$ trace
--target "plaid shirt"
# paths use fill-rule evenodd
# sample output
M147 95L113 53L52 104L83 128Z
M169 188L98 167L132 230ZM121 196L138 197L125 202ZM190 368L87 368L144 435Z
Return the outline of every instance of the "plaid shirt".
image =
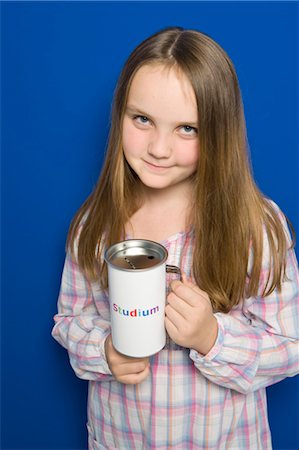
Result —
M287 278L280 293L276 290L265 298L261 296L244 299L227 314L216 313L219 329L216 343L205 357L193 350L180 347L169 339L164 349L152 357L150 375L139 385L125 385L116 381L110 371L105 358L104 341L110 331L109 299L106 291L101 290L98 284L88 282L73 259L67 253L58 305L58 313L54 318L53 337L68 350L71 365L78 377L89 381L88 410L89 450L110 449L145 449L264 450L271 449L271 437L267 418L266 387L299 372L298 327L298 267L294 251L289 249L287 263ZM168 250L168 264L180 266L186 274L190 277L194 232L176 234L162 243ZM267 280L269 269L269 253L267 241L265 238L261 284Z

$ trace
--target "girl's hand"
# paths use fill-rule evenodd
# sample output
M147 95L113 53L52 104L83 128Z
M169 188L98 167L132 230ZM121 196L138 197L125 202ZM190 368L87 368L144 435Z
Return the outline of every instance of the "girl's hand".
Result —
M133 358L123 355L116 350L113 346L111 336L110 334L105 341L105 348L106 358L109 368L116 380L122 383L127 384L137 384L141 382L148 376L150 368L149 358Z
M168 303L165 309L165 324L168 334L175 343L181 346L194 349L203 355L207 354L213 346L216 340L218 332L218 326L217 321L213 314L211 303L208 295L192 282L188 281L185 274L182 275L183 282L176 280L171 283L171 291L167 297Z

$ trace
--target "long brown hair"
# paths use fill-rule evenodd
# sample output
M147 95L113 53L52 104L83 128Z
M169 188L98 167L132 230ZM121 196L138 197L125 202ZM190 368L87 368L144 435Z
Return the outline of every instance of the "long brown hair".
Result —
M215 311L227 312L246 295L257 295L262 265L263 247L263 229L268 237L272 267L263 289L263 295L269 295L276 287L280 289L285 270L285 262L288 245L285 233L274 207L259 191L252 177L248 153L246 131L242 101L236 73L231 61L222 48L208 36L197 31L173 27L158 32L141 43L132 53L123 68L116 89L114 98L110 133L105 162L95 189L76 214L69 230L68 243L81 268L90 279L101 279L102 288L107 286L107 270L102 254L109 245L125 238L125 225L140 205L137 193L140 181L125 160L122 149L122 126L129 90L134 76L139 68L146 64L162 64L170 67L174 65L188 77L194 90L198 107L200 157L194 181L194 215L192 219L195 232L195 244L193 254L193 275L198 285L209 294ZM253 256L251 272L248 280L249 247Z

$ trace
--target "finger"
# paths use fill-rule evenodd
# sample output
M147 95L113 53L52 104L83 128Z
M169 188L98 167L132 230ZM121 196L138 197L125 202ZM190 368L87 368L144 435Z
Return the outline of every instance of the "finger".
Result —
M187 302L192 306L197 306L199 301L203 300L206 302L210 302L209 296L206 292L202 290L190 280L187 280L187 283L183 283L180 281L176 280L171 283L171 288L173 292Z
M127 371L129 366L131 372L137 371L138 372L143 370L149 363L149 357L143 358L135 358L124 355L120 353L111 345L111 353L108 352L108 357L107 359L109 367L113 370L119 372L124 373Z
M192 288L195 286L193 282L192 281L188 279L187 274L186 276L185 272L182 272L182 280L183 284L188 286Z
M111 345L113 350L113 355L114 359L117 359L117 362L120 364L127 364L143 362L149 362L149 358L147 357L143 358L141 356L140 358L136 357L131 357L123 354L117 351L111 341Z
M182 279L183 283L191 288L201 295L202 297L208 299L209 301L209 297L207 293L203 290L198 287L194 282L190 280L184 272L182 275Z
M165 309L165 314L168 319L174 324L177 329L178 327L178 329L182 327L185 321L185 320L184 316L177 311L169 304Z
M143 362L147 363L149 362L149 358L148 357L144 358L132 357L117 352L119 359L119 363L126 364L145 363Z
M197 285L189 278L187 276L185 273L182 273L182 280L184 284L190 287L196 291L197 292L203 295L203 296L207 296L207 293L203 290Z
M172 340L176 343L180 345L180 333L176 326L167 318L169 317L165 317L165 327L167 332Z
M193 289L192 287L186 285L179 281L174 281L171 285L172 290L175 294L186 302L191 306L197 306L201 299L201 294Z
M179 297L173 292L172 292L167 296L168 304L171 307L186 320L188 320L188 319L193 312L193 307L183 299Z
M148 366L143 371L139 373L127 374L117 377L117 380L122 383L125 384L129 384L133 385L134 384L138 384L142 382L148 376L150 371L150 367Z
M182 272L182 280L188 284L193 285L191 286L196 286L194 282L192 280L190 276L189 278L185 272Z
M118 365L123 367L126 368L130 368L131 372L134 371L139 372L141 371L150 364L148 358L146 359L140 359L140 360L133 358L129 358L124 361L118 361Z
M170 319L166 316L165 319L165 327L167 332L173 341L176 341L176 338L178 334L178 330L176 326L172 323Z
M140 374L149 367L149 362L148 364L142 363L131 364L133 363L129 364L125 364L117 365L112 366L114 375L118 377L135 374Z

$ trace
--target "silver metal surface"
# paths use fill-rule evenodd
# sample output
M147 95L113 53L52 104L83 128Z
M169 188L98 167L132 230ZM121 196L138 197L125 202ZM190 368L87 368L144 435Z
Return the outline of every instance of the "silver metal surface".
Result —
M181 271L179 267L172 265L168 265L167 263L166 268L166 272L169 273L178 274L180 277L181 279Z
M114 244L110 248L106 250L104 258L107 263L121 270L129 271L134 270L144 270L161 265L165 262L168 256L168 253L164 246L156 242L147 240L137 239L131 239Z

